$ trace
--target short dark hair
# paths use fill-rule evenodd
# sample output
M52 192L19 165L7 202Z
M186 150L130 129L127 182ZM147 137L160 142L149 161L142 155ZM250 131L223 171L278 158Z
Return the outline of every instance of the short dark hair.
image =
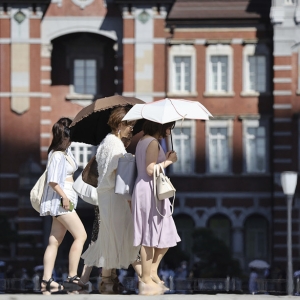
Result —
M144 135L148 135L153 136L156 134L158 134L164 138L166 137L166 130L169 128L173 128L175 124L175 122L171 122L163 124L162 124L148 120L146 120L143 125L143 127Z
M115 108L112 110L107 124L109 125L112 130L117 130L118 127L120 123L122 123L126 125L133 125L137 122L133 121L124 121L122 122L123 117L125 116L130 109L132 107L126 106L121 106L123 107L119 107Z
M67 147L71 140L70 139L70 129L69 127L72 122L72 120L68 118L62 117L64 118L61 118L54 124L52 128L52 132L53 136L52 141L48 149L48 154L49 154L51 150L56 151L65 151Z

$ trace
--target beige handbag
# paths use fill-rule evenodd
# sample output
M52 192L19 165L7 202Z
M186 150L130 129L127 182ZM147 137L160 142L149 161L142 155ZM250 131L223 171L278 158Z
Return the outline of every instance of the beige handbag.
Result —
M74 162L70 159L66 153L62 151L54 151L51 156L46 167L46 169L42 175L40 177L30 192L30 200L33 208L39 213L40 211L41 199L42 201L43 194L47 179L47 176L48 168L50 164L52 159L55 152L63 152L66 158L70 163L70 164L74 166Z
M163 217L166 217L160 213L158 209L157 204L159 200L164 200L167 198L173 197L173 200L171 206L171 214L167 217L170 217L173 213L174 209L174 205L175 195L176 190L172 184L170 180L165 174L164 170L161 164L156 164L155 166L154 164L153 177L153 182L154 196L156 200L156 209L159 214Z

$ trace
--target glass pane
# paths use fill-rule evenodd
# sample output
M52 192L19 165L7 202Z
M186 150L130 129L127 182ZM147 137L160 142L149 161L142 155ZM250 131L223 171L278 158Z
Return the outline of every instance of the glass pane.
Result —
M77 77L83 77L84 75L84 69L83 68L75 67L74 72L74 76Z
M212 135L217 135L218 131L218 128L210 128L210 131Z
M74 65L75 69L76 67L80 67L83 68L84 66L84 60L80 60L76 59L75 61L74 59Z
M86 76L95 78L96 73L96 69L88 68L86 70Z
M231 242L231 226L230 221L227 217L223 216L213 216L209 221L209 225L208 223L209 228L213 231L214 235L221 240L229 247L230 247Z
M91 68L96 68L96 60L86 60L86 67L88 68L93 67Z
M246 257L248 260L257 259L262 259L267 260L268 238L268 225L267 220L260 216L252 216L247 219L245 223L246 246Z
M265 128L263 127L258 127L257 130L257 135L261 137L264 137L265 135Z

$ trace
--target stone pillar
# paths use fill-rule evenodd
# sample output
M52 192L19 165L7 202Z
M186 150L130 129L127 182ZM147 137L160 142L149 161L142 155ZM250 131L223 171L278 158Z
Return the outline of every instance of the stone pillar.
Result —
M232 231L232 244L233 256L234 258L239 260L241 268L244 269L244 241L243 228L241 227L234 227Z

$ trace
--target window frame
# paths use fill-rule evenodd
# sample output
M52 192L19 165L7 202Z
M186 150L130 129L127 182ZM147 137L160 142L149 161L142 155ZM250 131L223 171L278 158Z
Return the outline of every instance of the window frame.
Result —
M248 262L256 258L266 260L268 260L269 256L270 242L270 223L268 219L264 216L259 214L255 214L247 217L244 222L244 236L245 258L247 262ZM264 256L259 257L258 253L254 253L254 255L252 258L249 254L250 246L248 242L250 241L249 234L250 234L254 232L256 233L255 238L254 245L253 243L254 248L252 248L255 252L257 249L258 244L257 241L257 237L258 237L257 233L261 232L265 232L266 234L265 238L264 239L265 243L264 248L265 251ZM261 228L263 227L256 228L249 226L249 223L247 224L251 219L255 220L257 222L258 219L265 221L266 227L267 228Z
M206 50L206 85L205 89L204 96L223 96L227 97L230 96L234 96L233 85L233 48L229 45L219 44L215 44L213 45L209 45ZM212 90L212 69L211 58L214 56L227 56L227 91L218 91Z
M190 45L181 44L179 45L172 45L170 50L169 51L169 68L168 95L169 97L176 96L197 96L196 87L196 50L194 46ZM174 89L174 81L176 77L175 78L176 75L174 71L175 66L175 62L174 61L175 57L190 57L191 61L190 75L191 81L190 86L191 90L190 92L186 91L178 91Z
M296 1L294 0L284 0L284 5L287 6L294 6L296 3Z
M270 94L270 75L271 77L270 70L270 52L266 44L249 44L244 46L243 51L243 91L241 92L241 96L256 96ZM265 91L263 92L254 91L250 89L250 76L248 58L250 56L265 56L266 62L265 69L266 67L265 74L266 78L265 79L266 82Z
M242 125L243 127L243 169L245 174L264 174L268 173L269 169L269 146L268 148L269 142L269 130L268 121L264 119L243 119ZM247 140L246 138L247 128L251 127L255 127L257 128L261 126L264 127L266 132L265 137L265 170L260 172L261 171L248 171L247 164L247 154L248 156L247 149Z
M233 120L229 119L221 120L210 120L206 121L206 173L214 175L231 175L232 173L232 157L233 151L232 146L233 124ZM221 128L219 127L227 128L227 136L228 158L228 171L224 172L216 172L211 170L210 165L210 134L210 129L213 128Z
M78 142L72 142L70 146L71 148L72 153L78 165L78 168L80 168L84 169L87 164L89 161L95 154L97 150L97 147L92 145ZM83 147L84 149L84 153L86 156L86 157L82 163L80 159L81 152L79 149L79 147ZM87 156L90 154L90 157ZM89 152L91 153L88 153Z
M229 248L230 249L232 249L232 224L230 219L227 215L219 213L218 213L211 216L210 217L207 221L207 223L206 227L210 229L218 239L222 240ZM225 229L228 229L229 237L228 235L228 240L226 241L222 238L215 232L217 232L215 227L213 230L212 221L221 221L219 220L224 220L228 221L229 227ZM220 230L220 228L217 229ZM224 227L223 228L224 230Z
M175 128L181 129L182 128L190 128L191 130L190 140L191 158L190 162L191 164L191 171L185 172L179 171L181 172L175 172L174 169L173 165L170 166L170 173L176 175L187 175L194 174L195 172L195 161L196 161L195 156L196 152L195 150L196 130L196 125L194 120L185 120L183 121L177 121L175 125ZM174 145L175 137L174 139L174 135L172 132L173 145ZM175 151L176 151L175 147L174 150Z
M98 81L99 77L98 70L98 63L97 59L93 58L74 58L72 62L72 82L74 89L74 93L77 94L88 95L92 95L94 96L98 94ZM77 93L75 90L76 86L75 85L75 63L76 59L77 61L81 60L84 61L84 64L89 60L95 61L96 64L95 69L95 93ZM86 65L84 67L85 72L86 71L85 69ZM84 85L84 88L86 88L86 85ZM84 79L86 78L84 75Z
M104 96L101 93L101 85L100 87L101 79L101 74L103 67L103 58L101 54L97 55L93 53L87 54L72 53L67 56L67 67L70 71L69 73L71 85L70 83L69 88L69 93L65 96L66 100L70 100L73 103L80 105L84 107L92 103L94 99L101 98ZM81 60L96 60L96 94L81 94L75 92L74 81L74 63L76 59Z

